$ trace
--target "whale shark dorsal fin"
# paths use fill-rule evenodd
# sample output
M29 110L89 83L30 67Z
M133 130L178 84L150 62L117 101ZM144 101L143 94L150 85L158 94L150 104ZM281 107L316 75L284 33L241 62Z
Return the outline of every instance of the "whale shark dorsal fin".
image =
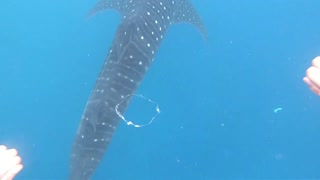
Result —
M203 24L201 19L197 12L189 0L172 0L171 3L176 4L175 6L175 10L173 13L173 23L189 23L195 26L201 34L204 39L207 40L207 33L204 25Z

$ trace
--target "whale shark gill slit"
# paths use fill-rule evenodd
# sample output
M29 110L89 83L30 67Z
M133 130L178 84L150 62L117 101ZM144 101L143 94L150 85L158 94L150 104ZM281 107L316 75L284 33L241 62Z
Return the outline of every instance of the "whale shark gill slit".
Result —
M201 33L205 39L207 36L205 29L198 15L189 0L102 0L89 12L88 16L92 16L101 11L113 9L118 11L122 15L122 19L119 25L113 41L108 55L86 105L71 149L70 170L69 180L85 180L90 179L101 161L116 129L120 119L115 110L115 106L120 102L122 102L117 109L122 115L128 106L130 98L122 99L128 95L134 94L153 61L158 48L169 26L174 23L189 23L195 26Z

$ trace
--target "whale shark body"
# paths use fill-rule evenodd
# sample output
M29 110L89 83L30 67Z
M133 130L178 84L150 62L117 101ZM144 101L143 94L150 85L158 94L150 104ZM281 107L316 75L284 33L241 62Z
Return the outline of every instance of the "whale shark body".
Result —
M70 165L70 180L87 180L92 176L102 159L115 131L120 119L115 109L118 104L117 111L123 114L128 106L131 98L124 98L129 95L134 94L153 61L157 50L169 26L174 23L182 23L184 22L192 24L201 32L203 37L206 38L206 31L198 15L189 0L101 0L96 5L89 13L89 17L101 11L113 9L117 11L122 15L122 19L115 36L109 52L95 85L87 102L81 121L72 146Z

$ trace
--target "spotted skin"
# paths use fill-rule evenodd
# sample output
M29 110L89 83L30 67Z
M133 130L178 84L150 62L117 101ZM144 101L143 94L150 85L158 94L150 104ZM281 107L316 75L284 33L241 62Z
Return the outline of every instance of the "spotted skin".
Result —
M163 38L170 24L175 23L185 22L193 24L202 34L206 38L206 32L197 13L188 0L101 0L89 13L89 17L103 10L116 9L122 16L122 20L119 26L110 49L109 53L87 103L77 132L72 147L69 180L86 180L90 178L101 161L104 154L110 142L120 120L115 110L115 106L121 102L117 112L124 113L130 101L130 98L125 98L127 95L134 94L151 64Z

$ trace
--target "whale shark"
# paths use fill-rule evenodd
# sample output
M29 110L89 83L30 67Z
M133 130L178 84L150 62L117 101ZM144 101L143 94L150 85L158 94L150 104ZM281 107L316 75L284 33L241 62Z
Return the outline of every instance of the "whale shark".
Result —
M182 23L188 23L196 27L205 40L208 37L204 26L198 14L189 0L100 0L88 13L89 17L106 10L116 10L122 17L121 21L118 27L109 51L84 110L79 127L76 134L71 149L69 180L85 180L90 179L99 165L111 141L120 120L121 120L115 109L117 105L117 111L123 114L127 108L131 98L125 98L129 95L134 94L154 60L157 51L167 31L171 24Z

